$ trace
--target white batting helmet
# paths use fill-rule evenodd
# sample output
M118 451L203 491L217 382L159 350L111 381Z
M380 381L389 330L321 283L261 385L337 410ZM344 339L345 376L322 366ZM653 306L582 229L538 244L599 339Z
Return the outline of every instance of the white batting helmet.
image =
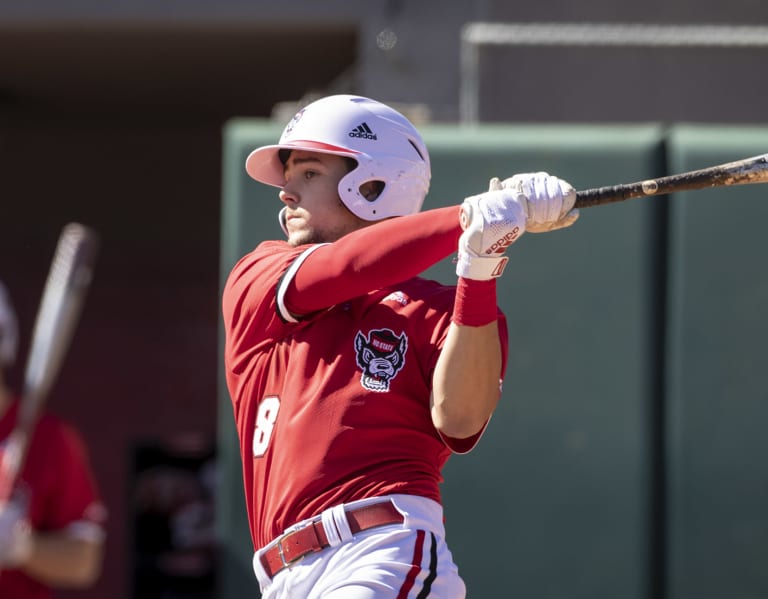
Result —
M285 186L284 165L280 157L280 150L298 149L349 157L357 161L357 166L340 180L338 188L341 200L351 212L363 220L372 221L419 212L428 191L431 174L429 155L423 139L411 122L399 112L378 101L356 95L333 95L312 102L297 113L284 129L278 144L261 147L251 152L246 161L246 171L255 180L278 187ZM370 202L360 193L360 185L376 180L384 184L383 191Z
M2 282L0 282L0 366L9 366L13 364L16 357L18 341L18 325L16 315L12 306L8 292Z

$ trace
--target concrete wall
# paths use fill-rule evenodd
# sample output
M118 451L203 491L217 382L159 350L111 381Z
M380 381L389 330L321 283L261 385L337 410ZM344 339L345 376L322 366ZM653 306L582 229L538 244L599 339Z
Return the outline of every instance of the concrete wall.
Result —
M54 1L0 5L0 29L43 28L48 32L114 28L138 32L160 27L174 32L176 40L193 30L213 32L204 47L217 57L221 69L236 58L219 50L226 36L216 35L218 29L250 30L254 35L245 46L253 59L251 69L231 78L231 85L246 85L254 77L267 87L290 89L292 83L305 82L306 88L282 96L283 100L299 99L303 93L351 89L386 101L419 103L428 106L435 120L450 121L460 117L460 96L466 77L461 71L462 29L468 22L507 23L572 23L722 26L753 26L768 22L768 5L757 0L735 0L730 3L683 1L621 5L603 0L583 2L512 3L488 0L457 3L434 0L411 2L399 0L359 3L332 1L320 3L303 0L277 3L261 0L250 2L102 2L85 0L64 6ZM480 120L599 121L686 120L710 122L753 122L761 117L759 98L765 97L768 84L760 75L767 51L764 46L740 48L639 50L511 48L496 48L484 57L482 75L484 94L491 94L499 104L482 116ZM291 67L294 52L307 57L328 52L328 44L318 43L311 55L291 41L290 32L345 27L357 33L356 53L346 66L317 86L306 81L311 70ZM285 68L274 78L269 64L282 64ZM255 107L241 115L264 116ZM24 54L16 54L15 62L28 60ZM288 37L273 36L269 33L284 32ZM671 104L674 114L665 113Z

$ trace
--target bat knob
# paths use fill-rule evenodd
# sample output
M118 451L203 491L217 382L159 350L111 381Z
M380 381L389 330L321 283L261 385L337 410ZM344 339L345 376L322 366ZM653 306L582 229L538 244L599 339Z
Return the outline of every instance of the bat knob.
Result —
M472 208L470 204L466 203L461 206L460 210L459 219L459 223L462 229L462 230L466 230L470 223L472 219Z

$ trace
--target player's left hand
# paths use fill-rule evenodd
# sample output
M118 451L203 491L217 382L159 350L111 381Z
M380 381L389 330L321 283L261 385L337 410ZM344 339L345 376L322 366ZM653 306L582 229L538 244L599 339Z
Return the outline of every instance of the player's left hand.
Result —
M33 547L32 532L30 524L27 518L26 501L16 495L0 506L0 568L14 568L20 566L28 560L32 552Z
M543 172L517 174L496 184L503 188L514 189L527 199L525 203L527 210L526 231L534 233L546 232L568 227L574 224L579 217L579 210L574 208L576 197L576 191L568 182Z
M508 247L518 239L525 232L526 218L525 198L512 189L503 189L497 177L491 180L489 191L465 198L460 210L459 220L463 231L459 239L456 272L461 278L477 280L488 280L501 276L508 260L504 254Z

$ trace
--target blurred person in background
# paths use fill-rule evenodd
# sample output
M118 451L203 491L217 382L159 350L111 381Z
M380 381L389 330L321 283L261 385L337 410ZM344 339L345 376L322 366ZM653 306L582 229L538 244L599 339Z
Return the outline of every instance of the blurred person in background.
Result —
M10 499L0 505L0 599L51 599L54 589L83 589L92 586L101 574L106 515L90 466L86 448L80 435L72 426L48 412L42 412L30 442L27 457ZM21 398L9 386L6 374L15 361L18 347L18 322L6 288L0 282L0 456L4 450L17 418Z

